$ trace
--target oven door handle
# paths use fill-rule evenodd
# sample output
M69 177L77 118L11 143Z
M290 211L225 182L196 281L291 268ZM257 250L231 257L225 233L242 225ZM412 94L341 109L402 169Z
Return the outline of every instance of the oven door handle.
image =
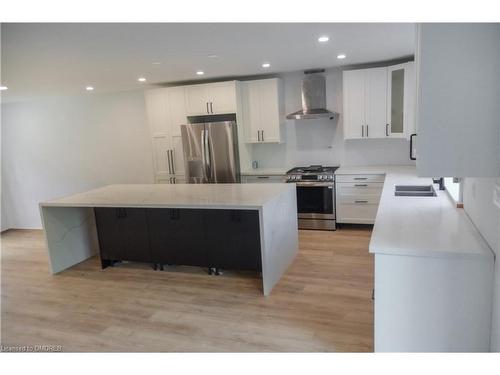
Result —
M296 183L297 187L328 187L332 188L334 187L334 183L330 182L321 183L315 182L298 182Z

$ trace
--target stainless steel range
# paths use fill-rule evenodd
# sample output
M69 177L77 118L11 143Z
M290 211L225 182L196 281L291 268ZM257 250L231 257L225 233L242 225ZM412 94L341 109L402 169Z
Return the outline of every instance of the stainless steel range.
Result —
M336 230L335 195L335 177L334 173L338 166L332 167L324 167L320 165L312 165L308 167L297 167L292 169L287 172L287 182L292 183L296 183L297 189L298 224L300 229Z

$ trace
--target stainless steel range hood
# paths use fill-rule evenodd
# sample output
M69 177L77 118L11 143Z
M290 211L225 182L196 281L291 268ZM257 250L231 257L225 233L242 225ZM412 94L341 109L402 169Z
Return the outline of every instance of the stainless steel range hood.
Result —
M314 119L327 118L332 119L338 115L336 112L333 112L326 109L326 89L325 78L323 75L324 69L318 69L314 70L309 70L304 72L305 76L302 81L302 110L290 114L285 117L288 119Z

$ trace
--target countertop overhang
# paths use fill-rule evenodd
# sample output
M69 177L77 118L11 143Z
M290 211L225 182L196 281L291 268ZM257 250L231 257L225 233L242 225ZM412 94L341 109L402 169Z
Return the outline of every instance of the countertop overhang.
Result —
M225 209L260 209L268 202L279 196L283 193L295 188L293 184L279 183L264 183L260 184L130 184L110 185L65 197L39 203L41 207L136 207L159 208L202 208Z

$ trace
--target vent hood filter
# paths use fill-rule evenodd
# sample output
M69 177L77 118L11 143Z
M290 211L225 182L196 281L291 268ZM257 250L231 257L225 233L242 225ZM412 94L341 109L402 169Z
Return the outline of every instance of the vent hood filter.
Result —
M326 109L326 87L325 78L322 74L324 70L305 71L306 76L302 79L302 110L287 115L286 119L312 119L327 118L332 119L338 115L336 112L333 112Z

